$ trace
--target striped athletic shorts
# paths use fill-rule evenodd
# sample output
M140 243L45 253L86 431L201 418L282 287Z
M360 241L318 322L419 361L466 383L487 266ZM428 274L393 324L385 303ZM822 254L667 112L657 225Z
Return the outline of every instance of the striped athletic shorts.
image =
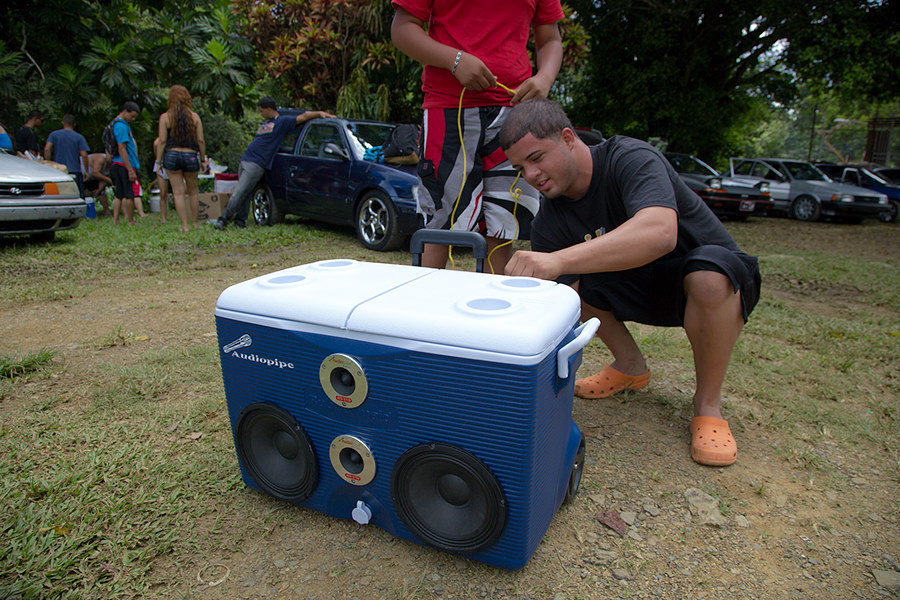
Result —
M516 172L498 144L497 135L510 107L500 106L463 108L461 116L457 109L426 109L424 117L424 126L420 139L418 172L419 180L417 207L421 225L428 228L473 231L499 239L530 239L531 221L539 208L539 192L520 178L516 181ZM514 182L521 191L516 201L511 190ZM465 154L460 143L460 127L465 141Z

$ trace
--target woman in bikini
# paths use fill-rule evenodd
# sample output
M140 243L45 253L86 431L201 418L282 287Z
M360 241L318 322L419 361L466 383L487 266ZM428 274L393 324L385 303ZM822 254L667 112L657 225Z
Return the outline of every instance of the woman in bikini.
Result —
M191 96L185 87L180 85L172 85L169 91L168 100L168 110L160 116L158 133L159 139L156 150L156 158L163 166L170 182L177 214L181 220L183 231L187 231L189 217L194 226L198 228L199 196L198 174L206 161L205 144L201 119L192 109Z

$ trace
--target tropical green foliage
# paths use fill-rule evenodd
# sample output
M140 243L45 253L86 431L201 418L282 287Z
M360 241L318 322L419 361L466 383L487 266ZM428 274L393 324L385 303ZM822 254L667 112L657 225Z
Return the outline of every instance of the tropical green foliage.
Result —
M140 85L140 76L147 70L135 56L130 41L122 41L115 44L104 38L96 37L90 40L91 50L80 61L80 65L100 76L100 81L112 94L126 98L135 98L139 95Z
M23 68L23 56L21 52L15 51L7 51L6 45L4 41L0 39L0 96L5 97L10 97L14 94L16 87L16 82L19 77L19 73Z
M896 25L900 19L900 10L897 3L883 0L829 0L825 3L820 0L804 18L812 24L807 27L800 27L793 34L785 55L786 64L800 74L804 81L816 90L835 90L847 98L865 98L872 101L887 102L897 99L900 76L900 29Z
M205 140L208 155L214 158L219 164L227 165L229 172L236 173L242 156L252 138L252 133L255 129L253 121L258 121L259 116L248 113L243 119L237 121L221 113L210 113L203 118Z
M239 22L228 0L138 0L44 0L40 2L13 0L0 8L0 25L5 43L0 43L0 113L10 127L17 126L32 109L42 110L47 116L43 137L57 126L63 113L73 113L92 148L100 148L100 131L128 99L136 101L144 111L133 126L143 154L149 154L149 145L156 133L156 119L165 107L166 91L171 84L181 83L190 89L201 117L219 112L238 118L254 96L253 52L248 40L241 35Z
M408 121L419 112L421 66L401 53L391 44L389 30L393 11L389 0L297 0L290 2L271 0L234 0L234 7L246 23L245 32L258 52L259 67L279 82L279 97L298 107L335 110L343 116Z

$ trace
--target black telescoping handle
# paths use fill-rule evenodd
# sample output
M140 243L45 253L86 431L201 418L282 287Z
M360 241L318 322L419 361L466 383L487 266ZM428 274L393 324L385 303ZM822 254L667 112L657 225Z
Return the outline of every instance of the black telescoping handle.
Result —
M476 260L476 269L479 273L484 271L484 261L487 257L487 244L485 238L480 234L475 232L463 231L428 229L422 228L413 233L410 242L410 248L413 266L421 266L421 256L423 252L425 243L431 243L445 245L454 245L472 248L473 254Z

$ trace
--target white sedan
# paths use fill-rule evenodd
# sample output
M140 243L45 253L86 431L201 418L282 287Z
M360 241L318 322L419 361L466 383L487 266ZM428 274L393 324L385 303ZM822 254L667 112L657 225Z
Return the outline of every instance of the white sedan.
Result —
M50 241L54 239L56 231L75 228L85 215L87 206L85 200L81 198L74 178L54 168L35 161L0 152L0 235L29 235L35 240Z

